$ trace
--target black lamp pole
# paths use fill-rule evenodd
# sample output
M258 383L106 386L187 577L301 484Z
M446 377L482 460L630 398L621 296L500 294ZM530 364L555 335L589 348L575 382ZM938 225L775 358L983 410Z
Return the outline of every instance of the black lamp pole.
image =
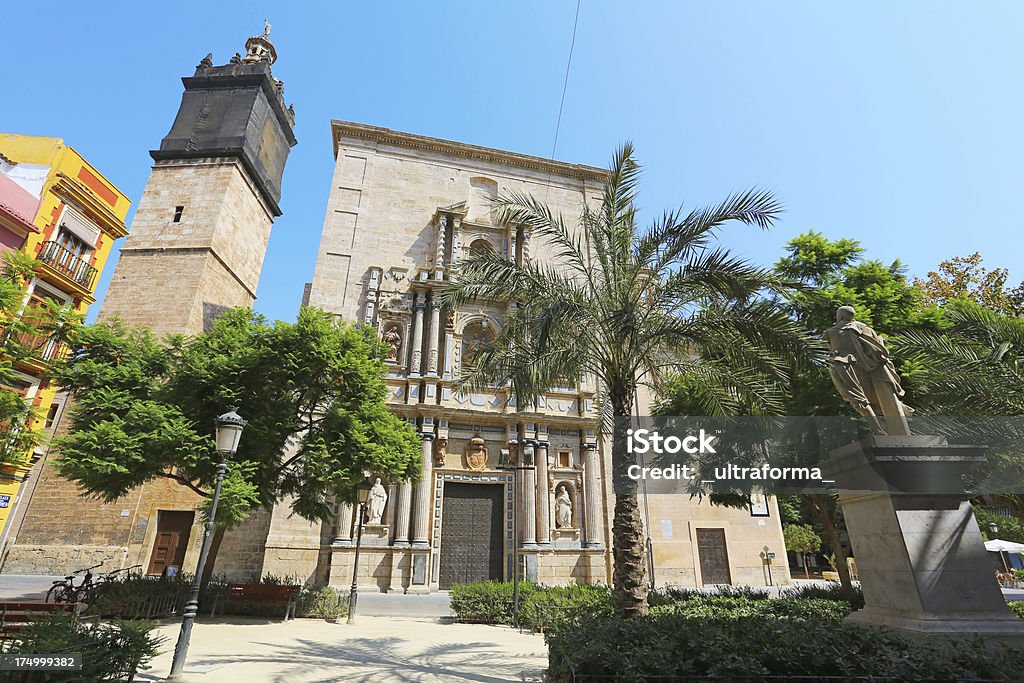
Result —
M358 520L352 580L350 591L348 613L346 623L351 625L355 623L355 619L358 596L358 589L357 585L362 533L364 524L366 500L368 496L369 490L366 485L368 480L358 488Z
M513 547L513 625L519 628L519 616L520 596L519 585L520 579L519 556L519 526L518 522L519 514L518 487L519 471L533 469L533 464L523 465L516 464L510 463L511 459L507 450L503 450L498 469L511 471L513 476L513 497L512 501L513 513L512 527Z
M202 546L188 600L184 607L182 623L176 644L169 678L175 678L183 671L188 651L192 629L197 613L203 572L211 544L213 528L223 480L226 472L228 460L237 450L239 440L246 421L237 414L235 407L231 407L228 412L215 419L216 447L221 457L218 466L215 487L207 522L205 526Z

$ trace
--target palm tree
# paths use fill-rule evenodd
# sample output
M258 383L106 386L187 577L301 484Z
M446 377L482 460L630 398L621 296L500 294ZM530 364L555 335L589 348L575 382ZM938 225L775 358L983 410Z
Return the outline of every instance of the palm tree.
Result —
M441 297L450 308L481 301L514 303L501 330L461 379L467 390L508 383L522 404L572 377L595 376L602 388L603 400L617 426L632 415L639 387L657 390L668 378L688 377L700 388L698 401L707 415L734 414L737 404L774 413L781 405L781 390L792 353L801 353L809 341L795 323L759 293L784 286L776 276L712 244L718 229L733 220L767 229L777 218L782 206L769 192L755 189L731 196L716 207L667 211L645 231L638 226L635 200L640 170L631 143L616 150L598 207L585 207L574 229L543 203L524 194L506 193L494 202L498 221L525 230L550 248L552 261L513 261L485 251L468 255ZM629 618L643 616L647 610L643 527L634 482L627 477L626 429L612 429L612 470L616 493L613 524L614 600L618 615Z
M1024 415L1024 318L1007 316L976 304L961 302L943 307L944 319L950 326L943 331L919 330L905 331L893 340L894 351L909 362L914 371L911 376L915 404L930 411L953 415L1010 416Z

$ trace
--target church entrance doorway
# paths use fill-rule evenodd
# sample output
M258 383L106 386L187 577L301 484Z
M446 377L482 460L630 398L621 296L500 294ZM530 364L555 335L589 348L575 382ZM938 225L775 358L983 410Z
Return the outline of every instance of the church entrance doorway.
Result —
M697 528L696 534L702 581L702 585L731 584L728 555L724 528Z
M156 537L147 574L152 575L162 575L166 572L180 573L186 551L195 513L191 511L174 511L158 510L158 516Z
M477 484L445 482L440 543L439 589L448 590L452 584L490 580L501 580L503 576L503 486L499 484Z

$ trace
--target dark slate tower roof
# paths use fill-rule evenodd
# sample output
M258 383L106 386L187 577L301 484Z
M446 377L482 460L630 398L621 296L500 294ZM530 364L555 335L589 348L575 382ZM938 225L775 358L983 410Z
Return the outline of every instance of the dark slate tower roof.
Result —
M295 145L293 107L286 108L283 97L283 83L272 76L271 67L277 57L276 49L270 40L268 24L264 34L250 37L246 42L246 56L236 54L227 65L213 66L212 53L203 59L192 77L182 78L185 89L177 116L170 131L163 139L158 150L151 150L151 156L157 161L189 158L238 157L276 217L280 214L281 179L290 148Z

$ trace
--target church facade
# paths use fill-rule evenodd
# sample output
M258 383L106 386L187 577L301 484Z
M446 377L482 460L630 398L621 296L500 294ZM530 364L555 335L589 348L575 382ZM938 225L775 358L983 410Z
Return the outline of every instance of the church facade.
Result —
M576 582L611 583L612 494L608 445L596 432L598 388L592 377L552 388L532 407L518 406L506 387L463 394L456 385L461 371L501 328L508 309L501 301L446 309L437 297L464 253L489 249L510 259L554 261L546 244L522 229L497 223L490 200L509 190L533 195L573 222L585 202L599 201L605 170L344 121L331 122L331 144L335 164L313 279L306 287L303 302L376 330L385 344L389 406L421 435L423 476L418 482L382 481L374 487L370 514L362 521L358 583L366 589L406 592L443 590L458 582L511 578L517 561L524 577L547 584ZM179 113L153 157L155 163L99 316L151 327L157 334L200 332L225 307L252 305L281 191L281 179L293 137L294 111L283 102L283 86L270 72L277 55L267 33L249 38L245 53L218 67L208 55L187 79ZM202 537L197 494L166 480L152 482L111 503L82 499L76 486L56 473L49 455L35 468L36 491L4 557L3 572L63 574L69 569L104 562L104 570L140 564L151 574L195 571ZM657 585L751 584L789 581L785 560L771 561L786 556L776 502L770 498L747 510L717 507L681 495L649 495L642 498L652 574ZM293 515L286 499L270 510L260 509L224 537L214 571L236 582L270 574L346 586L351 583L360 523L353 505L339 501L334 520L314 524ZM503 468L512 459L522 467Z
M590 377L571 385L553 387L530 409L517 406L507 387L461 394L456 385L461 369L501 327L507 309L501 302L473 304L454 310L443 307L437 297L464 253L487 249L511 259L555 262L548 246L524 230L495 222L490 200L506 191L534 195L573 224L585 202L599 202L605 170L337 120L331 125L335 167L313 282L307 286L306 303L378 330L387 347L389 401L394 411L415 426L422 440L423 479L416 485L393 481L377 496L375 513L363 524L359 583L384 590L425 591L448 588L453 582L511 578L516 556L526 578L544 583L611 582L611 525L613 504L608 446L595 432L598 388ZM766 584L766 553L786 557L775 500L751 510L714 507L682 496L648 496L645 502L655 583L690 586L719 583ZM350 583L358 523L352 505L341 504L336 522L323 538L321 561L332 585ZM500 466L511 458L532 467L508 470ZM771 580L789 580L784 559Z

